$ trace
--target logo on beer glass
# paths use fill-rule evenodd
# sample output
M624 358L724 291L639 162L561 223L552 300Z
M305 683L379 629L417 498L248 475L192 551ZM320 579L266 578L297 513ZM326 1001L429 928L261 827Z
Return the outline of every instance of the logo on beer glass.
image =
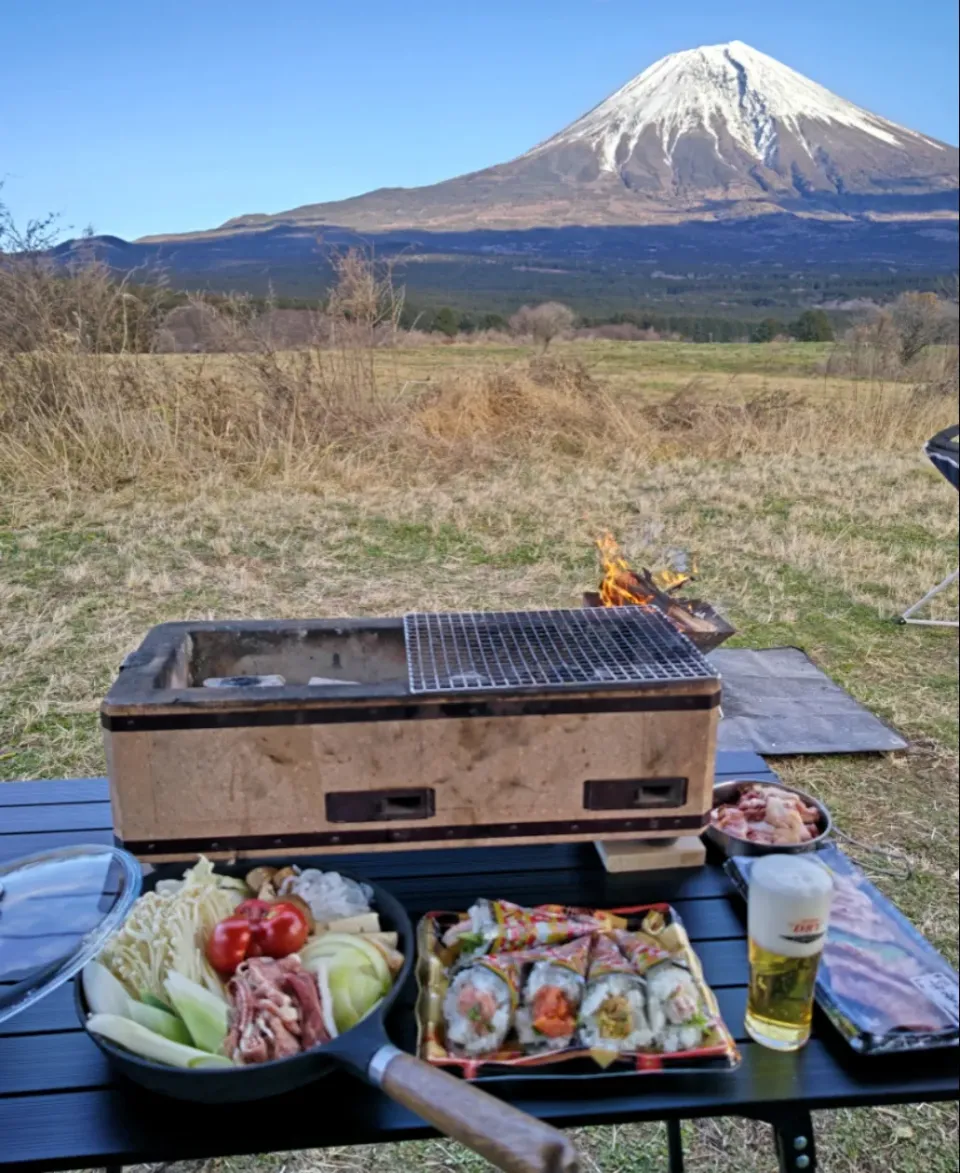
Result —
M825 934L825 928L823 922L817 917L804 920L798 920L789 926L790 932L780 934L781 940L789 941L803 945L811 944L821 939Z

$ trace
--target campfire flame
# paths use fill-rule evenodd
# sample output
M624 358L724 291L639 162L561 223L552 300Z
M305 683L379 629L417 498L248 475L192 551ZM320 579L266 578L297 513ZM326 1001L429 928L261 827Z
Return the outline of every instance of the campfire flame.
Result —
M624 557L613 535L608 532L597 539L596 544L599 551L603 576L600 586L600 597L604 606L636 605L649 605L653 600L653 596L644 588Z
M631 567L611 533L607 532L595 540L600 556L603 575L599 593L603 606L640 605L650 605L656 602L656 596ZM673 592L695 577L696 569L692 564L689 570L681 570L668 567L662 568L651 574L645 572L644 576L655 589L662 592Z

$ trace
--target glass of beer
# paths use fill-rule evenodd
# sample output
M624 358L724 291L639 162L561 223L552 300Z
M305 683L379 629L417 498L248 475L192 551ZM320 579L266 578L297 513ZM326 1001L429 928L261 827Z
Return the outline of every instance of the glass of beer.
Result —
M808 856L796 854L771 854L755 858L751 868L748 893L749 985L745 1029L755 1041L774 1050L795 1051L809 1041L817 970L824 945L834 885L828 869Z

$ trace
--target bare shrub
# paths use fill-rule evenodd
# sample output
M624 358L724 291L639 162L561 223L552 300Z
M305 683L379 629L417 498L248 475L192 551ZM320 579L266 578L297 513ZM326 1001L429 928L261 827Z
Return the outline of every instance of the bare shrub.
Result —
M54 348L66 348L85 353L125 353L150 350L162 316L165 291L161 285L134 285L135 272L121 279L92 257L84 257L82 251L68 263L58 262L49 252L57 237L52 220L32 222L20 231L0 204L0 353L33 353Z
M897 334L900 358L903 365L910 365L928 346L949 342L949 316L946 303L933 292L904 292L895 300L890 310L891 322Z
M510 318L510 326L514 334L531 337L543 346L545 352L551 341L573 327L576 317L570 308L558 302L548 302L535 306L523 306Z
M229 353L236 345L236 331L229 326L225 315L201 297L193 297L186 305L178 306L169 311L162 320L155 347L159 353Z
M891 379L947 388L955 384L958 334L958 313L956 300L931 293L908 292L900 295L888 308L876 312L849 330L831 354L826 365L827 373L861 379Z
M333 257L335 282L329 293L327 304L327 314L333 330L333 340L339 344L368 346L377 341L376 334L396 335L403 310L404 292L395 288L392 261L378 261L373 254L357 248L352 248Z

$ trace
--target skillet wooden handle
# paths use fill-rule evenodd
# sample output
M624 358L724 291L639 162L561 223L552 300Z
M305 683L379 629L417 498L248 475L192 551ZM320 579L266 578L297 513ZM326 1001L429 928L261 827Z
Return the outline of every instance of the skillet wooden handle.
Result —
M577 1173L579 1166L576 1150L564 1134L539 1120L436 1067L430 1065L406 1053L397 1051L385 1065L379 1080L382 1090L445 1134L479 1154L506 1173Z

